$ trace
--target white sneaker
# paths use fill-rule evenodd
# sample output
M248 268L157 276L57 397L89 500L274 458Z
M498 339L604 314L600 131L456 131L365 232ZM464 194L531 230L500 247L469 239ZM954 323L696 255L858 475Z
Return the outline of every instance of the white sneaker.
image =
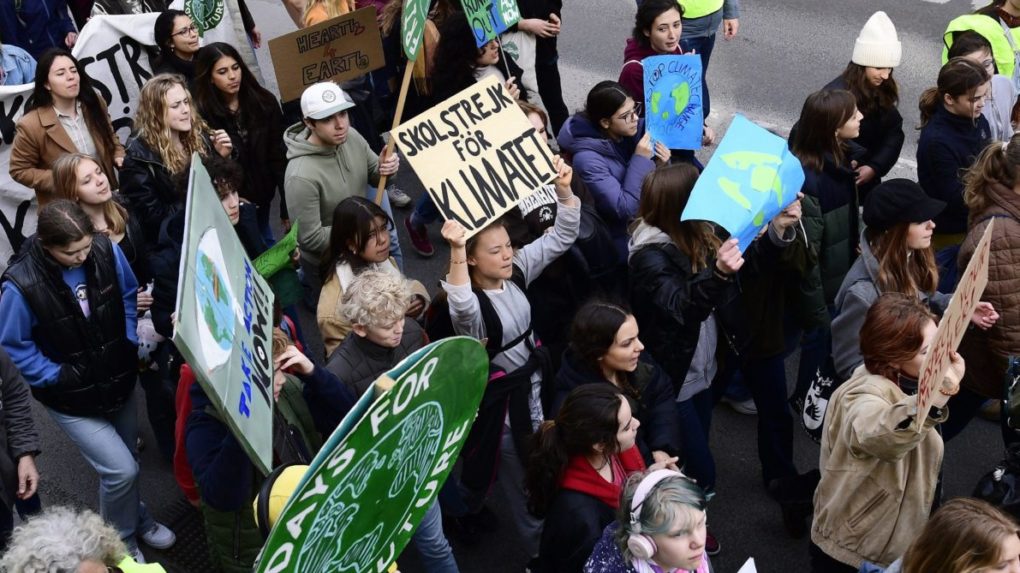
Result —
M174 532L164 525L157 522L153 522L153 526L147 531L140 534L141 540L147 545L153 548L163 550L170 548L176 543L176 537Z
M398 208L403 208L409 206L412 201L411 197L395 186L390 184L386 189L391 205Z
M753 416L757 414L757 408L752 398L742 401L735 400L727 396L723 396L722 401L728 404L735 411L740 414Z
M144 557L140 549L137 545L132 545L128 550L129 556L138 564L146 564L147 562Z

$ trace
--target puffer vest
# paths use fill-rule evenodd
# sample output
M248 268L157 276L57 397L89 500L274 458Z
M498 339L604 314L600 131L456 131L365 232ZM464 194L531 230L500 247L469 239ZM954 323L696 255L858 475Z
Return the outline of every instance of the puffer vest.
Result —
M61 374L55 383L43 387L31 386L32 395L43 404L65 414L79 416L98 416L116 412L123 406L134 387L138 367L136 347L127 339L124 303L117 275L115 256L110 240L102 234L94 234L92 249L84 264L90 315L86 318L75 296L64 282L60 266L46 254L37 237L33 239L24 252L17 257L3 275L3 280L13 282L21 292L36 319L32 336L44 356L62 366ZM74 369L75 374L65 375L66 368Z

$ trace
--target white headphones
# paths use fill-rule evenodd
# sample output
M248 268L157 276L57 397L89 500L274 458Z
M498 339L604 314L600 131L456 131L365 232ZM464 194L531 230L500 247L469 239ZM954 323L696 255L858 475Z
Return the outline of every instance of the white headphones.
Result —
M631 503L629 530L630 534L627 541L627 546L635 561L639 560L644 561L650 560L657 550L656 544L652 538L641 533L640 508L648 496L660 482L667 478L675 476L684 476L680 472L661 468L646 475L638 485ZM642 569L635 567L638 571Z

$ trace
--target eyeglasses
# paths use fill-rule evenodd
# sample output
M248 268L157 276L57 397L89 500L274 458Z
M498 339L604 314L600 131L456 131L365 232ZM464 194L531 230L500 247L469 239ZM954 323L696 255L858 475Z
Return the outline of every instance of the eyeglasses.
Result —
M629 111L623 113L615 117L625 122L636 121L641 117L642 107L642 103L635 103L634 107Z
M195 34L199 31L196 25L192 24L192 25L177 32L172 34L172 36L182 36Z

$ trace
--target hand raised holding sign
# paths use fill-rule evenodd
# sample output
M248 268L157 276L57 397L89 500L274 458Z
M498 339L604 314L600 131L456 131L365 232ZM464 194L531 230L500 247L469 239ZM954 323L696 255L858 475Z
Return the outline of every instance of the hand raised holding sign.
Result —
M651 135L646 131L645 133L638 142L634 154L650 159L653 157L653 153Z
M515 78L512 77L506 80L505 85L512 98L516 101L520 101L520 88L517 86Z
M379 159L379 174L388 177L397 173L399 169L399 156L387 146L383 152Z
M771 222L781 236L784 234L785 230L799 222L802 215L802 208L800 200L804 197L803 193L798 193L798 198L773 218Z
M654 147L655 159L664 165L669 163L672 154L670 149L660 141L655 141Z
M739 243L738 239L732 238L724 242L717 251L716 258L716 266L717 270L726 275L732 275L738 272L744 263L744 259L739 248Z
M442 227L441 232L442 237L454 248L464 248L466 245L466 230L460 223L454 220L447 220Z
M571 187L573 168L557 154L554 158L554 165L557 172L556 178L554 181L558 197L562 200L568 200L573 194Z
M942 382L937 392L933 393L932 400L932 405L938 408L942 408L946 406L950 398L958 393L960 388L960 384L965 372L965 364L964 359L955 351L950 352L950 363Z

